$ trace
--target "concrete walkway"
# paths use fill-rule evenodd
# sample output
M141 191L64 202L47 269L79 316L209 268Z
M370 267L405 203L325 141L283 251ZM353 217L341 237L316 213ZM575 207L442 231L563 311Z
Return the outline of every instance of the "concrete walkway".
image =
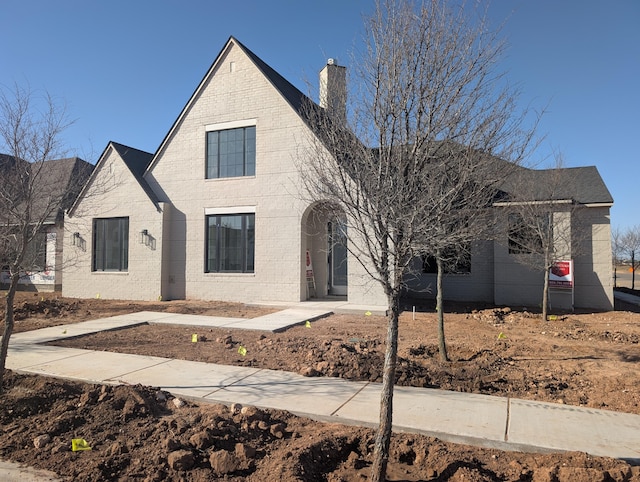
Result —
M182 397L204 402L239 403L266 408L282 409L319 420L374 427L379 415L380 384L324 377L310 378L293 373L245 367L218 365L156 357L93 351L40 345L43 342L144 323L161 323L215 326L276 331L327 315L322 309L299 306L266 316L248 320L165 313L142 312L16 334L11 339L7 367L16 371L96 383L117 384L124 383L156 386ZM431 389L396 387L394 394L394 429L435 436L444 440L509 450L532 451L582 451L594 455L614 457L640 463L640 416L588 408Z

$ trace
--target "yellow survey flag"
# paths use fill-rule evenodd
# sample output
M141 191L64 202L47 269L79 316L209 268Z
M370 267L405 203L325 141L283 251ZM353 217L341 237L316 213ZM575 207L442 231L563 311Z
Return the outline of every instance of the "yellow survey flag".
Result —
M243 356L245 356L247 352L246 348L242 346L241 345L238 349L238 353Z
M198 335L196 334L192 334L191 341L194 343L198 342Z
M500 332L497 338L500 339L506 339L506 335L504 333Z
M91 450L91 448L86 440L82 439L72 439L72 450L73 452L78 451Z
M307 328L311 328L311 324L310 321L306 321L305 326Z
M366 313L365 311L365 316L370 316L373 314L369 311L367 311Z

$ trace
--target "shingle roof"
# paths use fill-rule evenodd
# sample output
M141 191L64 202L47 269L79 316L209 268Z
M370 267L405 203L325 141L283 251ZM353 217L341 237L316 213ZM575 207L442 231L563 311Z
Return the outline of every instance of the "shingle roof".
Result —
M582 204L613 204L613 198L595 166L548 169L539 170L524 168L520 168L505 180L502 189L508 193L516 193L519 200L539 201L544 200L565 200L569 199Z
M127 166L137 181L152 201L158 208L159 204L159 200L156 194L152 189L143 176L146 169L153 158L153 154L117 143L112 141L111 144Z

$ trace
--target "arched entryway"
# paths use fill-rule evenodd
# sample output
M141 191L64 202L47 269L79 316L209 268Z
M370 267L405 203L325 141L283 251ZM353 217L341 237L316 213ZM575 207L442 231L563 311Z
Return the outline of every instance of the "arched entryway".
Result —
M346 300L348 292L348 255L346 247L346 223L344 217L337 213L335 209L329 209L325 203L316 203L308 208L302 218L302 244L304 265L302 270L303 298L306 294L306 299L332 297L339 297Z

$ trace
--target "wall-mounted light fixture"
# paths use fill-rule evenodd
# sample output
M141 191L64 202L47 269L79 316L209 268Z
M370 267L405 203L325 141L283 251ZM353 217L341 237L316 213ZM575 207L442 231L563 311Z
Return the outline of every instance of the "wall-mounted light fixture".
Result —
M151 237L147 229L143 229L140 233L140 244L144 244L145 246L149 246Z
M72 245L79 248L83 250L85 250L86 246L86 242L85 241L82 237L79 232L74 232L72 236Z

